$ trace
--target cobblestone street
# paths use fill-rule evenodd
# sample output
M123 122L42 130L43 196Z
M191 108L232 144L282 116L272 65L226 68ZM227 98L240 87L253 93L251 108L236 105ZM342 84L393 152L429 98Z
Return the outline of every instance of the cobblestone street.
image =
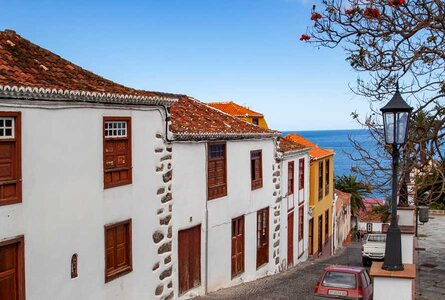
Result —
M295 299L300 300L313 299L312 296L315 284L322 274L324 267L331 264L339 264L346 265L361 266L361 243L353 242L348 247L341 250L334 256L329 258L306 262L282 273L270 276L234 287L220 290L203 297L195 298L200 300L223 299L251 300L252 299Z

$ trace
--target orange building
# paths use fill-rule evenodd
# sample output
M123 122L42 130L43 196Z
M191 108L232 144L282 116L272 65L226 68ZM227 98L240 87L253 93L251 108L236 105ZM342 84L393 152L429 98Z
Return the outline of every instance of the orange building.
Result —
M239 118L253 124L265 129L268 129L268 126L266 122L263 114L254 111L246 107L240 105L232 101L228 102L217 102L209 103L207 104L219 110L231 115Z
M311 217L309 220L309 254L315 257L328 256L332 254L333 238L333 216L334 182L333 174L334 158L334 151L324 149L318 146L297 134L289 134L284 138L290 141L303 145L310 148L309 154L310 156L310 174L309 209Z

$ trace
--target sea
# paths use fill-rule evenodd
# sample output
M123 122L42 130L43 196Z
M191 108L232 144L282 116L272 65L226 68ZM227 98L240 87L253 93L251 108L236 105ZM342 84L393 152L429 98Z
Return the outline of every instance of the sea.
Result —
M281 133L284 136L291 133L296 133L306 138L315 144L325 149L333 149L335 154L334 159L334 172L335 176L349 175L352 174L351 169L358 163L353 161L348 157L348 153L353 155L354 157L358 157L358 153L354 148L350 141L351 138L360 143L362 147L370 150L374 148L376 144L374 140L370 138L368 131L363 129L357 129L355 130L352 129L348 130L332 130L310 131L285 131Z

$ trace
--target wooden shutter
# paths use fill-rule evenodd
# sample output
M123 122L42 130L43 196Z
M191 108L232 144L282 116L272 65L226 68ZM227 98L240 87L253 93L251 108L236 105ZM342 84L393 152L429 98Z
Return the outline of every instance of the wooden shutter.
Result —
M262 169L262 151L260 150L254 150L256 151L251 151L251 188L252 190L260 188L263 186Z
M325 175L325 195L327 195L329 194L330 186L330 160L328 159L326 160Z
M105 281L107 282L125 274L132 270L131 238L131 220L128 220L114 224L105 227L105 261L106 265L105 270Z
M0 243L0 300L25 300L24 270L24 253L23 249L24 241L23 236L15 239L6 241Z
M319 179L318 186L319 189L318 194L318 200L321 200L323 196L323 161L320 161L319 164L319 168L318 181Z
M300 206L302 207L299 207L299 232L298 237L299 241L303 240L304 232L304 206Z
M299 162L299 190L304 189L304 159L300 159Z
M327 209L325 213L325 243L327 243L329 239L329 209Z
M232 278L244 272L244 216L240 217L232 220L232 247L231 262Z
M269 246L269 208L265 208L257 212L257 268L264 264L268 262Z
M294 161L290 161L289 163L288 161L288 195L292 195L294 192Z
M226 167L226 146L223 142L218 144L209 144L208 149L208 198L209 200L221 197L227 195L227 190Z
M21 116L21 112L0 112L0 206L10 204L22 202L21 195Z
M127 117L105 117L103 127L104 133L104 189L127 184L131 184L132 180L131 148L131 118ZM125 126L125 128L119 127L117 126Z
M199 225L188 229L182 230L178 232L178 268L179 294L182 294L195 287L199 286L201 283L201 225Z

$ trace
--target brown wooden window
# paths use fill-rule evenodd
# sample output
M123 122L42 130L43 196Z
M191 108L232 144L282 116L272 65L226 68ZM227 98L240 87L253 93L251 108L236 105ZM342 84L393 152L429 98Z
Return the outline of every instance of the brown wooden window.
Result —
M22 191L21 186L22 181L21 174L21 112L0 112L0 206L16 203L20 203L22 199L21 195Z
M105 226L105 282L108 282L116 278L126 274L132 271L132 248L131 219L121 222Z
M257 212L257 260L256 264L257 268L268 262L269 256L269 208L267 207Z
M263 185L262 170L262 152L261 150L257 150L255 151L251 151L251 189L254 190L262 187Z
M242 216L232 220L232 239L231 262L231 272L232 278L236 277L244 272L244 216Z
M292 195L294 192L294 161L290 161L289 163L288 161L288 195Z
M300 206L299 209L299 217L298 215L299 221L299 226L298 239L299 241L303 240L304 232L304 206Z
M324 176L323 169L323 161L320 161L319 164L318 185L318 200L320 201L323 197L323 174Z
M132 182L132 170L131 147L131 117L104 117L103 122L104 150L104 188L109 188L133 183Z
M330 184L330 160L328 159L326 159L325 164L326 164L325 169L325 195L327 195L329 194Z
M24 243L24 239L22 235L20 237L0 242L0 299L5 300L25 300L25 288Z
M304 188L304 178L305 172L304 163L304 159L300 159L299 162L299 190L305 189Z
M209 144L208 149L208 198L209 200L221 197L227 195L227 187L226 164L226 143L219 143L217 144Z
M327 209L325 213L325 243L327 243L329 238L329 209Z
M201 225L199 225L188 229L182 230L178 232L178 266L179 294L182 294L191 289L200 285L201 283Z
M71 262L71 278L73 279L78 277L78 253L77 255L76 253L72 255Z

